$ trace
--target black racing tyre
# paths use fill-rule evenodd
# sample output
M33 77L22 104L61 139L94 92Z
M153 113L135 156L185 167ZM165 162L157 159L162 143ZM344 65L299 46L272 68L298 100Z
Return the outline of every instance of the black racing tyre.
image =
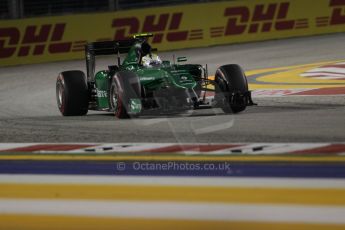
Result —
M116 72L111 81L109 93L109 102L111 111L113 111L115 116L120 119L133 117L137 117L141 112L135 112L131 111L130 106L130 99L137 99L141 101L141 88L140 81L137 75L131 72L127 71ZM141 108L141 103L140 106Z
M218 105L222 108L225 113L237 113L245 110L247 105L245 96L248 91L248 85L246 77L243 70L239 65L233 64L225 65L218 68L215 75L215 99ZM234 100L231 104L230 97L232 94L236 94L235 98L232 99Z
M71 71L65 71L60 73L57 78L56 87L56 92L57 104L60 111L62 115L67 116L79 116L86 115L88 111L88 105L89 99L88 92L88 88L85 75L82 71L73 70Z

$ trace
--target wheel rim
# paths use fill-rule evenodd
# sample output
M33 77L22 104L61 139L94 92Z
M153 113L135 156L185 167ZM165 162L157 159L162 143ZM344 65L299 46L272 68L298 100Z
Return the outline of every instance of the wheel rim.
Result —
M112 86L112 94L111 99L113 108L115 113L117 112L118 107L118 103L119 97L117 91L116 85L114 83Z
M57 85L57 101L58 107L60 110L61 111L65 110L64 109L64 88L61 82L60 81Z
M62 102L63 98L62 100L63 96L62 97L63 92L62 87L59 87L58 96L58 101L60 106L62 103Z

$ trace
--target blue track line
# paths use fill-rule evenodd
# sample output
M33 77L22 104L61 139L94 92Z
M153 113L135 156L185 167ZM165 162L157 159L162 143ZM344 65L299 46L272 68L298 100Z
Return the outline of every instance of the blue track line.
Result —
M112 175L163 176L198 176L247 177L293 177L316 178L345 178L345 163L277 163L237 162L190 162L183 162L139 161L126 161L122 162L114 161L46 161L0 160L0 174L47 174L82 175Z

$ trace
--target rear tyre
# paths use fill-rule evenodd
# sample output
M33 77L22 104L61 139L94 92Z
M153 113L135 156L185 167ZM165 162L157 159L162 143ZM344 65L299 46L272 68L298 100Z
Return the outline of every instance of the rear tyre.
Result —
M247 104L245 95L248 93L248 85L246 77L242 69L239 65L233 64L228 65L224 65L218 68L215 75L215 99L217 103L222 109L226 113L232 113L230 112L236 113L240 112L246 109Z
M88 111L88 88L85 75L82 71L74 70L72 71L65 71L60 73L57 78L56 87L56 93L57 103L59 110L63 116L79 116L86 115Z
M124 72L119 72L114 75L111 82L109 96L109 102L111 111L113 111L115 116L121 119L125 118L136 117L140 114L142 106L141 103L141 90L140 81L138 77L134 73L126 71L122 71Z

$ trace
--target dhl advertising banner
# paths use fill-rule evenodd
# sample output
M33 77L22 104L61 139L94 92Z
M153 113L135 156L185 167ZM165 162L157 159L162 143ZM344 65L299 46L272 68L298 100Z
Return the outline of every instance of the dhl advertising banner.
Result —
M132 34L144 32L153 32L155 37L151 38L152 45L160 50L167 50L255 41L340 32L345 32L345 0L239 0L237 1L219 2L166 7L151 8L104 13L49 17L13 20L0 20L0 66L34 63L83 58L84 54L84 45L88 42L94 41L115 40L128 38Z

